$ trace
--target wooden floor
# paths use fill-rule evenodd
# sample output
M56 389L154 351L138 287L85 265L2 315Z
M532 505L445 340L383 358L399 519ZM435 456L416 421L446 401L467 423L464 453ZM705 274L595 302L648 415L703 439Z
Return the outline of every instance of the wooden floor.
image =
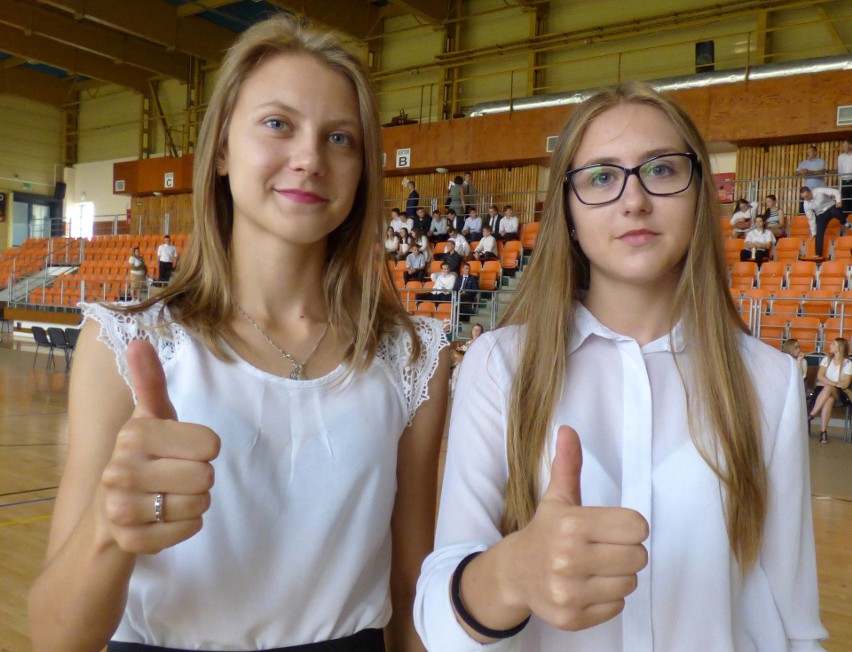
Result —
M39 570L47 537L54 497L65 453L67 413L67 378L62 357L57 360L58 371L45 371L46 355L40 354L33 369L33 346L6 335L6 342L0 345L0 652L25 652L29 649L25 604L28 587ZM838 432L832 432L832 443L822 446L811 440L811 458L813 502L823 622L831 636L824 646L830 652L849 652L852 648L852 444L841 444Z

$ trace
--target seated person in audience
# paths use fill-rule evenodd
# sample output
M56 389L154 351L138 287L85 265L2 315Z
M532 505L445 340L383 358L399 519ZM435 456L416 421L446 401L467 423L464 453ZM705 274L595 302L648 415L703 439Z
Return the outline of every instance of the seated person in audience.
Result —
M820 444L828 443L827 428L835 403L838 399L845 407L851 403L847 391L852 381L852 361L847 359L849 352L849 342L843 338L835 338L828 347L830 355L825 357L819 367L816 385L814 389L815 400L809 415L809 424L814 417L820 416Z
M491 205L488 209L487 214L484 221L484 225L490 226L495 237L500 232L499 228L502 217L499 213L496 205Z
M498 250L497 241L491 232L490 227L486 226L483 231L483 236L473 253L473 258L478 261L483 262L498 259Z
M787 235L785 214L779 205L776 195L772 194L768 194L763 202L764 210L763 215L765 222L765 228L771 232L777 238L785 237Z
M399 240L399 245L396 257L397 261L404 261L407 257L411 250L410 245L411 241L407 229L404 227L400 229L398 234Z
M846 226L846 217L842 210L842 203L840 191L834 188L821 187L813 189L803 185L800 189L800 197L811 228L811 232L815 237L815 252L818 257L823 255L824 236L829 222L833 219L837 219L842 226Z
M449 233L449 239L455 242L455 249L461 256L466 257L470 254L470 246L464 235L459 232L454 228L450 228Z
M448 232L451 227L460 233L463 229L464 225L464 216L457 213L454 209L450 208L447 212Z
M431 222L427 231L427 236L431 242L446 242L448 238L448 230L449 226L446 217L442 216L439 210L435 210L432 214Z
M454 240L448 240L446 244L446 248L443 253L434 255L434 259L443 261L447 263L451 272L458 274L461 266L464 261L464 257L456 251L456 244Z
M478 337L485 333L484 328L481 324L477 323L471 327L470 339L459 347L457 349L463 352L466 352Z
M782 343L782 351L792 356L796 361L798 366L801 371L805 389L807 393L807 361L804 354L802 352L798 340L794 338L789 338Z
M428 238L420 230L416 225L412 231L411 236L412 240L419 245L420 251L425 257L427 264L431 262L432 258L432 252L430 247Z
M396 261L397 252L399 248L400 240L392 226L388 226L384 243L385 250L388 260Z
M462 233L469 241L473 241L481 239L483 231L483 226L482 219L478 214L475 208L471 208L468 217L464 220L464 224L462 229Z
M432 292L425 299L437 302L444 302L452 300L452 293L457 276L457 274L451 272L448 262L442 262L441 267L441 271L431 274L430 278L433 283Z
M759 268L770 253L772 247L776 242L775 236L770 231L765 228L765 222L763 216L758 216L754 218L754 228L747 232L744 243L745 247L740 254L740 261L747 261L754 260L757 264Z
M391 214L392 218L390 224L396 233L399 233L400 229L405 228L410 229L411 225L408 224L407 219L404 219L401 214L399 208L391 208Z
M478 277L471 274L469 263L464 263L461 268L461 272L455 282L454 291L459 292L460 312L464 321L476 312L476 306L479 300L479 281Z
M507 205L504 209L504 214L499 221L499 231L492 232L499 235L498 239L505 241L519 240L519 222L518 217L514 215L511 205Z
M740 238L744 237L747 232L752 229L752 221L756 214L756 210L746 199L742 198L737 201L730 223L733 228L731 233L731 237Z
M431 223L431 217L427 215L426 208L421 206L417 208L414 226L420 230L424 234L428 233Z
M420 245L412 241L411 247L411 251L406 258L406 269L403 274L406 283L411 280L423 281L425 274L426 262L424 254L420 250Z

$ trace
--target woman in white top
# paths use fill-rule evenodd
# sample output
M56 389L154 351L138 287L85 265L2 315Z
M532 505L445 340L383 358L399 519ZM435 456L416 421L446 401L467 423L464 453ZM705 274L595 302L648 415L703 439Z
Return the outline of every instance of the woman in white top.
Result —
M397 252L399 248L400 240L393 228L394 227L388 226L386 232L384 243L385 252L389 260L396 262Z
M174 282L158 297L126 309L87 304L70 391L68 457L55 508L45 567L29 596L34 650L159 650L259 650L362 651L399 650L420 650L411 615L414 586L434 524L436 463L442 434L449 368L439 321L408 318L399 301L381 249L381 155L377 111L366 73L335 36L278 16L244 31L225 58L204 119L195 156L194 185L195 230L187 257Z
M796 360L802 375L803 380L805 383L805 390L807 390L807 374L808 366L806 358L800 347L798 339L790 338L783 342L781 350L790 355Z
M399 244L397 249L396 258L397 261L405 261L408 255L411 251L410 240L408 229L403 227L398 231Z
M829 355L824 358L819 366L817 379L814 391L816 398L809 415L809 421L816 416L820 416L820 443L828 443L827 426L836 401L841 401L845 406L851 402L846 390L852 381L852 361L848 360L849 344L845 338L836 338L829 345Z
M419 228L415 227L412 231L411 238L412 236L414 242L419 245L421 253L423 253L426 260L427 264L431 262L432 258L432 250L427 236L421 232Z
M733 227L731 237L743 237L752 227L752 221L756 213L755 208L746 200L742 198L737 201L735 209L730 222Z
M633 82L599 93L574 110L554 153L538 248L501 327L480 337L466 353L457 388L465 409L452 412L435 551L426 559L418 586L415 621L429 651L616 652L768 652L822 649L811 516L802 382L793 359L747 335L728 294L714 185L706 146L686 113L644 84Z
M772 247L776 244L776 239L772 232L765 228L765 220L761 215L754 218L754 228L749 231L745 237L744 248L740 254L740 261L747 261L752 260L757 263L758 269L770 254Z

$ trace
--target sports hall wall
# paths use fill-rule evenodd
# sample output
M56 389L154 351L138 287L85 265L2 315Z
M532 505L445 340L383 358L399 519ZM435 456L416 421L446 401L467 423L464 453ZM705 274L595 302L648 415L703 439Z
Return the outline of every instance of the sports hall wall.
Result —
M792 61L849 52L826 36L826 24L815 20L805 5L774 12L740 12L727 19L706 22L694 0L670 0L665 10L678 13L678 25L647 19L641 3L601 3L588 0L548 3L549 10L509 6L501 0L466 1L445 30L404 17L385 19L382 38L351 46L371 65L381 107L381 122L389 123L403 111L414 124L384 128L388 178L384 187L389 203L403 196L401 177L415 179L422 196L440 197L450 176L462 168L473 168L479 189L488 188L495 202L510 201L511 196L543 189L547 182L545 137L557 134L571 108L538 110L478 118L455 118L481 103L551 93L583 90L629 78L654 79L695 74L695 42L713 40L716 70ZM15 192L53 194L56 180L67 182L66 215L85 201L93 204L98 228L139 231L159 230L167 212L171 230L184 228L188 209L187 187L156 197L150 188L140 196L113 195L109 171L115 163L191 153L198 114L187 110L187 87L173 80L158 82L150 98L117 86L92 84L57 105L20 98L0 82L0 193L7 194L5 222L0 222L0 251L11 242ZM836 159L837 143L848 134L834 125L836 105L851 103L852 73L845 71L684 91L678 95L714 146L716 172L736 172L741 178L788 175L803 156L805 142L816 141L825 160ZM841 1L828 22L839 30L852 28ZM395 168L394 153L402 148L411 148L411 168ZM201 102L205 103L216 75L212 66L205 70ZM157 215L158 225L145 225L143 215ZM436 173L435 167L451 168L451 174ZM525 206L521 215L531 215L535 206Z

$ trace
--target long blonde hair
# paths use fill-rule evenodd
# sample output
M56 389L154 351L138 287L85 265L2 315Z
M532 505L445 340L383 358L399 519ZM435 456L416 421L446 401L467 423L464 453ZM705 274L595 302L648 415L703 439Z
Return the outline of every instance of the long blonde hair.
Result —
M744 569L756 561L762 536L767 503L767 482L757 414L743 406L756 405L754 389L738 347L738 336L746 330L738 316L728 291L715 191L706 147L694 123L678 106L643 83L629 82L596 94L578 107L564 128L551 162L551 173L536 250L520 284L514 300L501 324L522 324L532 336L525 339L510 398L507 443L509 474L501 529L505 534L524 527L534 515L541 489L540 468L552 424L551 419L566 376L568 341L574 325L574 303L580 299L580 290L588 276L588 259L569 234L571 218L563 181L587 127L601 113L623 103L647 104L664 112L687 144L689 150L698 156L696 215L690 247L682 262L671 319L672 326L681 319L687 343L702 343L689 349L695 357L694 371L689 379L682 377L687 394L690 433L700 454L717 475L725 489L725 513L731 549ZM700 438L696 425L702 417L712 425L715 439Z
M211 350L221 357L226 357L219 336L237 310L230 286L230 253L233 216L233 206L228 179L217 174L216 165L225 150L230 121L241 86L260 64L280 54L309 55L340 73L350 82L358 97L364 147L362 171L351 212L327 238L324 293L332 326L353 342L345 359L352 369L364 369L375 354L382 334L399 325L407 330L413 344L413 359L419 354L419 341L397 295L382 249L385 225L382 218L382 194L381 139L376 101L368 77L361 64L341 46L340 38L331 31L313 29L303 22L280 15L260 22L243 33L225 55L201 128L194 159L193 190L194 234L175 279L161 294L128 310L137 312L161 301L171 309L176 319L199 334Z

